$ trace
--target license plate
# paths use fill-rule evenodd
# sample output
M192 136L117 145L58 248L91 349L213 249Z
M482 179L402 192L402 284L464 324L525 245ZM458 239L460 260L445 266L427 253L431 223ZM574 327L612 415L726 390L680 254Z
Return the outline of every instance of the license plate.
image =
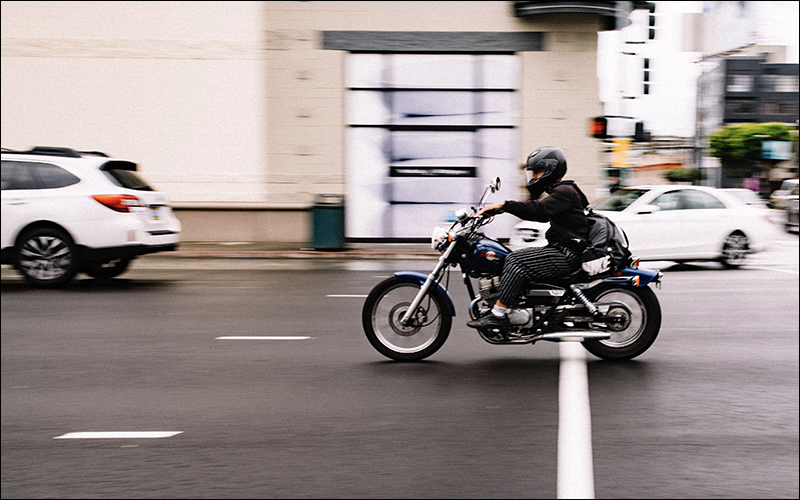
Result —
M161 218L160 214L159 207L152 207L151 210L151 219L154 220L160 220Z

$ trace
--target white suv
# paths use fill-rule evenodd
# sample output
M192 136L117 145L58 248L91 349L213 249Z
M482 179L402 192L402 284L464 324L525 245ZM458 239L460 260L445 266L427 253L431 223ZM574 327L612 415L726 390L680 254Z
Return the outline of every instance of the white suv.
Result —
M150 253L174 250L180 240L181 225L169 206L163 193L155 191L135 173L137 166L134 162L109 158L100 152L81 152L66 148L36 147L29 151L2 151L1 189L2 203L2 264L10 264L21 271L27 281L37 286L52 287L66 285L79 271L99 279L113 278L124 272L135 257Z

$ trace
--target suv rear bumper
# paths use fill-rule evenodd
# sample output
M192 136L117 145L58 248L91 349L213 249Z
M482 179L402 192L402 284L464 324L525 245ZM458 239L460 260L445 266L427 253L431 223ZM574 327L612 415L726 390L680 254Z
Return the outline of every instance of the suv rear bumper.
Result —
M110 247L94 248L90 248L83 246L78 247L81 261L83 264L90 263L104 263L119 259L133 258L138 256L152 253L172 251L177 249L179 242L166 244L156 245L130 245ZM0 255L0 264L7 265L15 265L15 259L14 246L2 248Z
M119 259L127 259L147 254L160 252L173 251L177 248L178 243L172 243L160 245L130 245L111 247L94 248L80 247L81 262L84 264L91 263L103 263Z

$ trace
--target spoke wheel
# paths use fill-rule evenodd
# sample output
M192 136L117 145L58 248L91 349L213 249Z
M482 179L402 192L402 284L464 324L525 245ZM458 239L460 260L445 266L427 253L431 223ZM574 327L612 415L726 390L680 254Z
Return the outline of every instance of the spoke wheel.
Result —
M426 294L419 306L406 325L401 321L420 289L420 282L412 278L392 277L377 285L368 296L364 304L362 314L362 322L365 333L372 346L379 352L388 358L400 361L416 361L426 358L438 350L448 337L451 328L452 320L443 297L435 293Z
M614 319L607 325L612 337L604 340L588 340L583 342L584 347L591 353L598 357L608 360L624 360L631 359L644 353L655 341L660 329L661 319L661 312L659 303L653 291L648 287L607 287L599 290L595 290L589 295L589 299L594 302L619 302L625 305L627 310L620 307L612 308L609 315Z
M25 234L21 239L16 252L17 265L27 282L39 287L56 287L65 285L75 276L78 266L76 247L71 238L63 230L52 228L40 228Z
M720 259L723 265L727 268L737 268L744 264L749 251L749 239L742 233L738 231L729 235L726 239L723 245L722 254Z

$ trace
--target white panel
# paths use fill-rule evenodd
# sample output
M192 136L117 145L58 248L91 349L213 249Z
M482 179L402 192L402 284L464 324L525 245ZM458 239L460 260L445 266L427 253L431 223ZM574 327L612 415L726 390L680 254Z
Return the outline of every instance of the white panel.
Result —
M350 54L347 58L346 63L345 76L346 86L350 88L367 88L386 87L388 82L384 80L385 56L381 54Z
M471 88L475 87L474 68L474 55L454 55L446 54L442 55L394 54L391 56L392 76L392 86L400 88Z

